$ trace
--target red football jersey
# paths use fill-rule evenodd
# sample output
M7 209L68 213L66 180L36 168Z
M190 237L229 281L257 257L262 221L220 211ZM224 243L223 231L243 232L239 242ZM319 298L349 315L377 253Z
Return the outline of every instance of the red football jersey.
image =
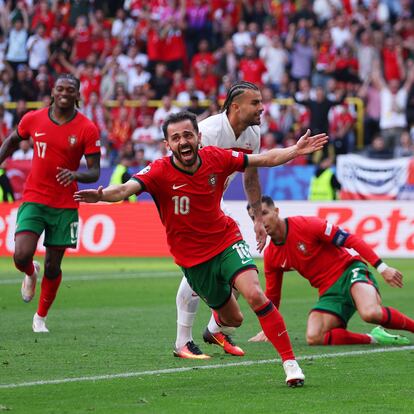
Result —
M166 229L167 241L172 255L178 265L188 268L204 262L212 258L234 243L243 239L241 233L235 221L223 213L220 206L226 180L229 175L236 171L244 171L247 161L243 153L210 146L200 150L199 155L201 162L199 169L192 174L183 171L174 164L172 157L165 157L155 161L132 177L137 180L143 185L145 191L151 194L158 208L161 220Z
M325 293L339 278L350 264L357 260L362 261L361 256L374 266L380 259L375 253L363 240L356 236L345 232L337 226L317 217L296 216L285 219L287 224L287 232L285 242L277 245L271 241L264 253L264 265L266 281L266 295L275 305L279 306L283 275L283 271L295 270L308 280L311 285L319 290L319 295ZM351 254L346 248L352 248L362 256Z
M21 120L17 128L17 132L22 139L28 139L32 137L34 145L34 152L31 171L25 185L23 196L23 201L40 203L55 208L78 208L78 203L73 200L73 194L78 188L76 181L65 187L57 182L56 175L59 167L65 168L74 171L78 170L81 158L85 155L100 153L99 133L96 127L89 119L79 112L67 123L59 125L52 120L49 115L49 108L44 108L39 110L28 112Z

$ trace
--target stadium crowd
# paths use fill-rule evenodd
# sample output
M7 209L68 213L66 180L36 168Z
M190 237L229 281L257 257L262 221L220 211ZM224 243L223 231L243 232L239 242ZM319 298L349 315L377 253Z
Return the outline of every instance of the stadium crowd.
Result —
M103 145L102 166L115 166L121 159L128 160L130 166L140 167L165 154L160 126L168 115L185 108L196 114L199 120L218 112L222 101L232 83L241 79L256 83L262 91L264 109L261 126L262 150L291 145L309 126L313 133L328 132L331 140L326 153L334 162L336 155L360 151L375 159L414 155L414 2L410 0L262 0L132 0L104 1L82 0L0 0L0 144L14 128L27 110L27 102L36 101L41 106L49 105L51 88L57 75L63 72L72 73L81 80L81 109L98 127ZM363 134L356 136L357 110L363 110ZM23 141L21 149L13 157L30 158L31 150ZM303 158L292 161L297 164L307 164L320 160ZM12 110L7 108L9 101L16 104Z

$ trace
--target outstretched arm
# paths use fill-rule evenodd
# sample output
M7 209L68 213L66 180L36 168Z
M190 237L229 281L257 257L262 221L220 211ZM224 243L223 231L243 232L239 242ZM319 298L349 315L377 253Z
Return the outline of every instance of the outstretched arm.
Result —
M281 149L277 148L261 154L251 154L247 155L248 163L248 167L274 167L285 163L300 155L306 155L322 149L328 140L328 136L324 133L311 136L311 131L308 129L306 133L301 137L295 145Z
M111 202L118 202L126 199L130 196L137 193L141 192L143 188L141 184L137 180L131 179L124 184L116 185L110 185L104 189L102 185L97 189L93 189L81 190L74 193L74 197L75 201L89 203L95 203L100 201Z
M261 189L258 172L257 168L247 168L244 174L244 186L245 192L250 206L251 206L255 218L254 223L254 229L256 237L257 245L257 249L260 253L265 246L266 242L267 235L264 227L262 219L261 196Z

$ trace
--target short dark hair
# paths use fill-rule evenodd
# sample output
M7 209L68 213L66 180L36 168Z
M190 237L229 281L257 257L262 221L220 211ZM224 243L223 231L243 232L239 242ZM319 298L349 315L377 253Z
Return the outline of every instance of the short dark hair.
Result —
M264 203L270 207L275 207L274 201L273 200L270 196L264 195L262 195L261 200L262 203ZM251 206L250 204L247 204L247 210L250 210Z
M167 119L163 122L162 129L164 137L167 141L168 136L167 129L169 125L188 120L190 120L194 129L198 135L199 130L197 121L196 116L196 115L188 111L183 111L169 115Z
M245 81L240 81L238 82L237 82L232 85L227 93L225 101L222 107L222 112L228 110L231 104L236 97L242 94L247 90L252 90L259 91L259 88L253 83Z

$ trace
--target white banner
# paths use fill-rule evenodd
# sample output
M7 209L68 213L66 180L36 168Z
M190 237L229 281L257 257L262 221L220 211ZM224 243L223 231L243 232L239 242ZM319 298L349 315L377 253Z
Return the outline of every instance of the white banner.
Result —
M359 155L349 154L338 156L336 173L338 180L342 185L341 194L341 199L396 199L402 188L406 185L407 181L410 158L402 158L386 160L370 159Z
M280 201L276 203L280 210L280 216L285 217L297 215L316 216L323 218L357 235L363 239L382 257L414 258L414 206L413 202L379 201L343 201L322 203L305 201L295 202ZM232 216L240 225L244 238L249 245L252 254L256 257L260 256L256 250L256 242L252 222L246 211L246 202L228 201L226 205Z

